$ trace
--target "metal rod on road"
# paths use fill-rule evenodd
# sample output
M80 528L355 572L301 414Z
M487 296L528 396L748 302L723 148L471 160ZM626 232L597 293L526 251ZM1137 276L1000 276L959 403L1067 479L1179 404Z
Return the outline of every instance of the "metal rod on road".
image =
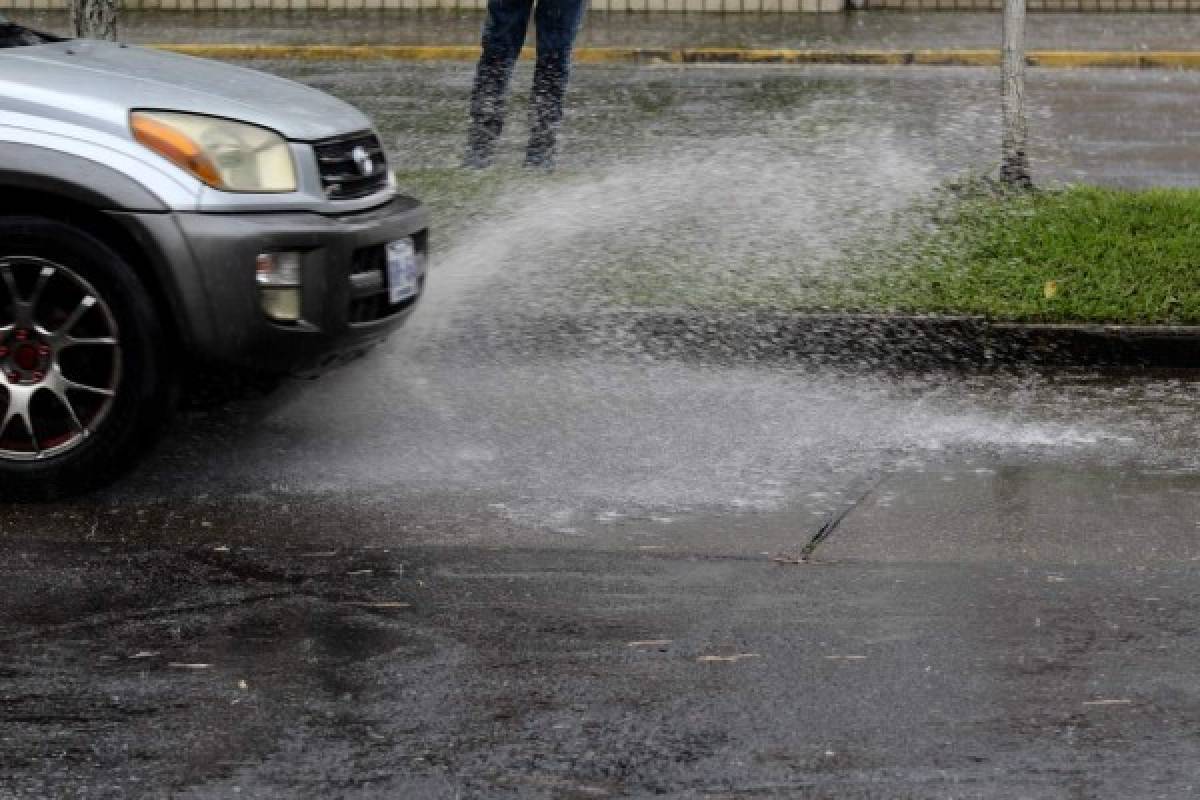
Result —
M1001 179L1005 184L1018 188L1028 188L1032 185L1027 153L1027 121L1025 111L1025 38L1026 0L1005 0L1003 32L1003 129Z

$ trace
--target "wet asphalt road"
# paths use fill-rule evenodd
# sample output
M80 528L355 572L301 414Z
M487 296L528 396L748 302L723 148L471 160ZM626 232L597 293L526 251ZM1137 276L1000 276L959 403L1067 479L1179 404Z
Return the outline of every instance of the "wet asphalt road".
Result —
M732 65L713 68L667 66L575 68L564 138L563 168L609 170L704 158L717 176L742 152L756 158L754 173L735 176L761 195L769 195L777 210L788 196L798 206L806 196L776 191L762 178L764 162L793 171L807 150L825 156L819 145L832 140L875 172L858 191L905 195L904 181L923 187L929 172L939 177L991 169L997 160L999 125L995 108L999 80L994 70L969 68L752 67ZM1031 158L1036 178L1043 183L1082 181L1138 187L1200 184L1194 157L1196 131L1200 129L1200 73L1163 70L1030 70L1027 81ZM470 63L419 64L386 62L292 63L267 61L247 65L293 77L346 98L370 112L381 123L397 167L410 171L458 164L473 67ZM517 68L501 165L517 165L527 129L523 126L532 71L524 64ZM889 174L894 161L909 162L910 175ZM808 191L822 197L816 178L806 175ZM749 203L734 185L725 187L730 196ZM869 205L874 198L860 195L858 202Z
M0 797L482 797L1189 797L1200 783L1200 688L1195 679L1200 502L1191 375L892 374L871 364L855 370L661 360L632 347L564 353L502 323L513 312L578 310L571 294L540 292L543 276L585 269L584 250L666 204L638 204L653 188L611 177L661 155L668 165L648 174L677 193L726 182L737 206L765 182L735 158L672 176L680 142L743 140L704 109L738 100L770 150L771 131L813 131L811 111L859 109L830 129L850 154L775 160L777 176L825 175L803 217L774 217L786 234L824 242L829 228L848 224L839 204L873 186L909 193L976 161L992 125L970 99L988 80L969 71L937 73L935 88L964 102L922 126L920 73L827 71L850 85L782 108L751 99L779 71L690 73L695 84L654 138L608 142L601 122L619 119L603 85L647 78L643 72L580 71L585 103L571 152L586 152L610 206L580 187L502 193L446 235L427 302L404 335L378 353L314 383L183 416L173 436L143 468L106 493L54 506L0 509ZM1197 173L1185 158L1193 77L1087 73L1055 76L1057 106L1080 117L1132 93L1175 123L1128 135L1136 116L1103 117L1041 161L1064 172L1096 163L1103 177L1192 182ZM454 131L444 112L460 98L465 78L456 65L432 79L382 89L378 71L303 71L304 78L352 96L429 97L424 114L387 122L385 133L436 163L452 160ZM902 166L863 182L854 148L885 108L907 109L884 142L907 156ZM1144 169L1090 152L1087 142L1121 140L1152 153ZM850 509L808 565L788 564L829 516ZM678 225L674 235L734 248ZM1072 106L1086 80L1098 102ZM555 220L557 236L536 238L544 219Z
M3 713L4 795L20 797L820 797L1187 797L1197 786L1196 520L1200 490L1194 477L1057 467L954 468L892 476L828 542L813 565L776 564L753 549L770 539L797 542L812 526L806 508L622 520L574 541L472 506L471 498L426 496L420 503L361 504L354 497L184 502L5 514Z

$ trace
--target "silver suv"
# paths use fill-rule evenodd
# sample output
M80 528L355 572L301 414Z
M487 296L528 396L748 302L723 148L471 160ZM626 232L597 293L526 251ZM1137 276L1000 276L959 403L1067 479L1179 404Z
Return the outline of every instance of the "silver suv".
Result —
M349 105L318 91L252 70L113 43L60 39L0 20L0 497L50 497L89 488L110 479L132 463L158 435L167 419L184 364L203 363L275 373L316 370L364 351L401 325L424 289L428 214L418 202L398 193L372 122Z

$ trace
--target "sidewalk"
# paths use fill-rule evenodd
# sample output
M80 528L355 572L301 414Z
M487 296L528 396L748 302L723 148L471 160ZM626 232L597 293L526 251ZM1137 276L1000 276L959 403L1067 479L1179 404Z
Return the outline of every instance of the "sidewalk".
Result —
M994 12L935 12L929 13L873 11L831 15L615 13L596 12L589 15L578 43L581 48L731 48L856 51L997 50L1001 39L1001 16ZM393 12L371 11L291 12L243 11L239 12L126 12L122 18L122 39L133 43L310 44L352 45L359 44L476 46L483 18L481 12ZM1030 50L1130 51L1200 51L1200 15L1168 13L1048 14L1030 15L1026 43ZM64 33L70 28L65 12L6 11L23 24Z

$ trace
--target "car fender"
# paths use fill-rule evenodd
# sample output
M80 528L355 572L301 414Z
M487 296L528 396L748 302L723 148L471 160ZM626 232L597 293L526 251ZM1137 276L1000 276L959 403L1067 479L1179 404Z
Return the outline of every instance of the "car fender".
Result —
M114 155L104 161L71 154L60 149L18 142L0 141L0 192L6 193L24 188L56 195L100 211L132 211L167 212L171 206L163 199L161 187L150 188L129 174L109 165L122 161Z
M96 152L88 152L89 157L71 154L54 147L22 142L0 141L0 206L22 211L21 190L36 192L40 197L61 198L65 209L78 206L104 216L123 229L138 250L150 275L146 276L167 306L163 311L172 317L183 343L189 347L199 335L211 330L214 325L194 259L175 222L172 205L194 206L196 189L126 154L76 142L75 149L108 152L108 164L96 160ZM149 176L150 187L121 169L133 169L139 177ZM165 201L162 194L172 196L173 203ZM0 127L0 136L11 133Z

